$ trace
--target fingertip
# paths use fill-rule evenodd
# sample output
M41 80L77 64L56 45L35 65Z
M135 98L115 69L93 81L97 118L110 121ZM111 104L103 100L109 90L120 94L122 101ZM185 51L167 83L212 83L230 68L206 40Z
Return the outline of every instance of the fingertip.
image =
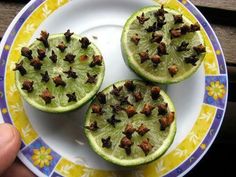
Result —
M0 150L1 148L0 155L0 174L10 166L13 162L14 161L19 149L21 144L20 135L16 128L10 124L4 123L5 124L0 124Z
M20 134L16 128L13 125L6 123L2 124L0 124L0 147L3 146L9 145L10 146L15 148L13 149L19 149L20 147L21 141Z

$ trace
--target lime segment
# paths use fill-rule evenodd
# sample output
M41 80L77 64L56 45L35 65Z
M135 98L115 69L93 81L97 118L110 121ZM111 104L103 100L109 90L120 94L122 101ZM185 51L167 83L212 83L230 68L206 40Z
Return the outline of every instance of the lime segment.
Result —
M205 50L203 38L200 31L199 32L200 27L197 23L194 24L178 11L171 9L158 6L149 6L141 9L134 13L127 21L123 29L121 40L121 44L123 56L126 63L130 68L140 76L152 82L167 83L175 83L184 80L195 72L200 65L205 55ZM202 48L199 53L200 44Z
M94 96L100 87L104 76L105 65L101 54L97 47L89 42L87 38L83 38L67 31L65 34L57 34L49 35L46 43L44 40L43 35L48 34L44 32L41 33L41 37L30 45L28 49L27 47L22 48L22 56L20 60L16 65L15 70L19 70L20 72L16 71L16 84L19 91L26 101L33 106L43 111L50 112L65 112L80 107ZM30 82L32 91L27 90Z
M86 126L85 132L90 144L94 151L98 153L102 157L107 160L118 165L125 166L134 166L144 164L154 160L161 156L170 146L174 138L176 130L175 109L170 99L163 90L162 90L157 86L147 84L142 81L135 80L131 81L122 81L116 83L112 86L110 86L98 94L97 98L94 99L89 108L86 115L85 128ZM101 94L104 99L101 103Z

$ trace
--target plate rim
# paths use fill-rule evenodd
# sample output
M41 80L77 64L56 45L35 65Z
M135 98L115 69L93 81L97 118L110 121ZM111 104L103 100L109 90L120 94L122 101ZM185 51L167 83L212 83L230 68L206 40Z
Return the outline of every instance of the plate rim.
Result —
M225 105L224 105L222 117L220 122L217 128L217 130L207 147L205 151L203 151L203 152L194 163L187 168L181 175L183 176L185 175L193 169L202 159L206 154L210 148L213 144L221 128L224 118L226 110L226 109L228 102L228 73L227 69L226 60L224 56L224 52L216 34L211 25L205 17L197 7L189 0L188 1L188 2L200 15L207 24L209 27L213 35L216 40L223 57L225 70L226 74L226 86L227 88L226 93L225 97L226 95ZM206 135L203 140L205 139L207 135ZM198 150L194 150L196 151L192 153L194 153ZM212 122L211 126L212 126L213 122ZM180 0L179 0L177 1L182 1Z
M223 122L224 116L226 109L228 97L228 75L227 71L226 62L222 48L216 35L210 24L203 15L196 7L196 6L191 3L193 2L187 1L200 15L202 17L209 27L213 35L216 40L216 42L219 46L219 49L222 55L224 65L225 69L226 85L225 101L224 108L220 109L223 110L221 119L219 124L214 135L210 140L209 142L210 142L206 148L200 155L195 162L193 162L189 167L188 165L187 169L180 173L181 176L187 174L204 156L212 145L215 140L215 139L218 134L220 129ZM16 16L12 21L11 23L4 34L4 35L0 44L0 54L1 56L6 42L9 36L11 31L14 27L14 26L19 20L22 15L30 6L36 2L37 2L41 3L35 7L35 9L29 14L32 14L40 5L49 0L31 0L31 1L27 3L24 7ZM34 169L30 168L35 174L36 170L38 171L37 175L43 176L42 175L43 173L39 171L35 166ZM184 164L189 158L185 159L187 160L181 162L178 166L178 167ZM169 176L171 174L168 174L176 169L172 169L172 170L168 172L165 175ZM208 130L205 137L202 140L203 142L208 134ZM215 117L214 118L210 127L213 125ZM192 152L192 154L196 152L198 148ZM180 0L175 0L177 1L181 3L183 2ZM6 94L5 91L5 83L4 86L4 94ZM5 77L6 71L5 73L4 71L4 79ZM216 107L216 112L218 109L218 107ZM2 118L2 112L0 115ZM204 101L203 99L203 104L205 104ZM194 14L195 18L197 17ZM29 17L28 15L26 19ZM19 157L22 155L18 155ZM27 164L28 162L24 163Z

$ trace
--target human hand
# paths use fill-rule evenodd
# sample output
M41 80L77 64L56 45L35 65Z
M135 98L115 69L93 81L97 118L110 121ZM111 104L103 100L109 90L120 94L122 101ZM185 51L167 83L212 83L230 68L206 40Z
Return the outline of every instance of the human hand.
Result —
M9 124L0 124L0 176L3 177L34 177L35 175L28 169L17 159L16 160L16 156L20 148L21 143L20 139L20 135L16 128Z

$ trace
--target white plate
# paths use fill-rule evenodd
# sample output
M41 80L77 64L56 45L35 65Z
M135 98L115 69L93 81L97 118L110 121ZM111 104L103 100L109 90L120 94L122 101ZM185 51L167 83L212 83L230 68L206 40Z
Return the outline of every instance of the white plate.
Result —
M174 176L186 174L202 157L213 141L220 127L223 117L227 100L227 75L223 53L216 37L208 23L196 8L190 3L186 1L160 1L167 6L178 9L194 21L198 20L202 26L207 46L207 55L204 62L198 71L190 78L180 83L167 86L166 90L175 104L177 112L177 133L174 142L164 156L149 165L133 169L124 169L106 162L91 150L83 132L84 114L88 105L72 112L61 114L53 114L42 112L32 107L22 100L15 86L13 68L19 57L21 47L30 43L38 37L41 30L46 30L50 33L60 33L69 30L87 37L98 46L104 57L106 70L103 84L101 89L119 80L138 78L135 74L127 68L122 58L120 46L120 39L123 25L128 17L135 11L142 7L155 4L153 0L81 0L77 1L57 0L35 0L26 5L13 21L5 34L0 46L1 62L0 70L1 112L0 122L8 122L14 124L20 132L22 137L22 147L19 153L19 158L38 176L96 176L109 177L122 176L148 177L160 175ZM53 159L41 166L35 161L36 155L41 153L48 153Z

